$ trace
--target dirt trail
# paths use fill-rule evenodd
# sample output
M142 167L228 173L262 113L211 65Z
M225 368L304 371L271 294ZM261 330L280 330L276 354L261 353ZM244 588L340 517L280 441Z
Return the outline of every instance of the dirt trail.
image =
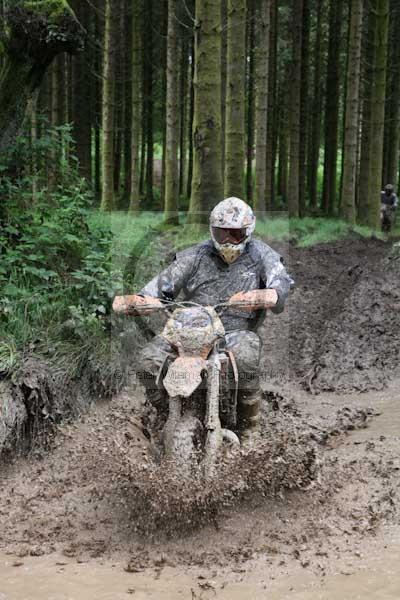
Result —
M371 599L398 598L400 594L400 577L397 566L400 555L400 525L393 503L397 505L397 491L400 484L400 464L398 454L400 423L399 382L385 391L351 396L322 395L314 400L312 408L324 421L338 405L366 407L373 405L377 414L366 427L340 435L331 435L325 452L331 455L338 475L330 498L324 497L320 508L313 502L313 491L290 494L274 501L256 498L224 514L218 531L210 526L177 539L158 539L144 543L118 530L116 518L110 528L100 516L102 512L85 501L86 487L83 481L77 490L75 476L79 465L58 462L58 478L68 486L56 504L63 505L62 514L55 515L56 530L51 524L55 506L35 467L36 459L19 463L18 475L9 472L9 494L2 496L0 529L8 538L0 553L0 600L117 600L131 594L138 598L252 598L264 598L267 589L269 598L296 598L305 600L358 598ZM87 422L68 430L75 444L87 435ZM23 512L28 511L25 527L17 528ZM304 393L297 400L299 409L310 398ZM41 466L49 467L47 456ZM71 450L63 442L63 452ZM82 521L76 512L82 509Z
M290 267L299 285L290 301L290 311L278 319L270 319L265 328L265 403L263 416L264 446L248 459L240 459L234 470L224 472L223 484L212 490L169 488L170 479L153 468L148 443L140 427L140 392L128 390L107 404L99 405L75 424L61 426L49 452L37 448L31 455L0 466L0 600L100 600L124 598L131 594L138 598L264 598L267 589L269 598L400 598L400 578L394 567L400 557L400 524L398 515L400 410L399 379L388 380L390 371L378 367L398 354L400 329L396 314L389 313L378 326L385 330L377 335L376 319L371 321L371 305L396 298L397 287L388 285L398 266L393 262L382 271L387 248L383 243L357 241L292 251ZM367 342L356 337L359 310L363 317ZM230 493L237 477L244 482L243 493ZM336 369L337 393L317 391L333 388L331 375ZM382 389L361 394L341 392L369 388ZM348 344L339 349L337 341L347 335ZM374 293L364 294L366 280ZM354 368L354 360L360 360L362 368ZM324 361L318 359L326 348ZM267 478L274 472L275 482Z

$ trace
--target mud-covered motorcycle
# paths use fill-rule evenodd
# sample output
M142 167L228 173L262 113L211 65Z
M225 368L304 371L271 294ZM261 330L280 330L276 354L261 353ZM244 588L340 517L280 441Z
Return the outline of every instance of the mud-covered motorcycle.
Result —
M159 387L164 387L168 395L169 411L162 435L164 457L179 469L180 473L190 476L194 471L201 471L206 478L210 478L214 475L217 463L225 446L230 451L241 448L239 439L233 430L237 424L238 372L234 356L225 346L225 330L219 315L227 308L244 308L244 303L204 306L191 302L165 302L147 310L146 315L162 310L169 312L169 317L161 334L176 353L167 356L158 373L156 382ZM134 309L129 314L135 314Z

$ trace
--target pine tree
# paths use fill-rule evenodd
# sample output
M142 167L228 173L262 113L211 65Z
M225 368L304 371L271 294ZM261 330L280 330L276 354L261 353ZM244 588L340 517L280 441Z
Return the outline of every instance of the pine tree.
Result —
M115 81L116 59L116 40L118 33L118 8L119 4L118 0L105 0L105 22L104 45L103 72L102 126L103 132L102 161L102 185L101 210L112 210L114 206L114 141L115 131Z
M220 5L213 0L196 0L196 11L195 50L194 105L193 139L194 155L192 190L190 206L190 221L207 220L209 211L222 199L221 154L221 67Z
M268 80L269 58L270 26L271 9L270 0L261 0L259 10L256 14L257 18L256 26L257 30L256 71L256 106L255 110L256 124L256 156L254 209L262 215L266 210L266 156L267 134L268 100Z
M168 25L167 48L167 83L166 106L166 154L165 189L164 219L167 224L177 224L179 220L178 215L179 204L178 203L179 184L178 173L178 145L179 135L178 112L178 74L177 70L178 58L178 33L177 10L177 0L168 0Z
M302 47L302 29L303 7L303 0L297 0L292 9L292 51L291 74L290 118L290 160L288 186L288 207L290 216L299 216L299 202L300 138L301 87L301 69Z
M225 169L224 192L225 197L235 196L241 198L244 190L244 178L245 122L245 25L246 10L245 0L228 0L227 11L227 80L225 142Z
M372 0L371 5L374 21L373 54L371 92L370 155L369 168L369 179L365 223L371 227L378 229L380 224L380 196L382 176L385 103L387 58L387 49L389 14L389 0Z
M329 41L327 73L326 98L325 119L325 146L323 196L323 207L326 214L332 215L336 207L338 138L339 112L340 72L340 56L342 24L343 0L331 0L330 7Z
M347 82L346 111L344 141L344 151L343 174L341 197L341 209L343 217L349 222L354 223L356 216L355 200L356 196L357 154L358 136L360 80L363 12L363 0L352 0L351 5L351 20L349 36L349 51L347 71Z

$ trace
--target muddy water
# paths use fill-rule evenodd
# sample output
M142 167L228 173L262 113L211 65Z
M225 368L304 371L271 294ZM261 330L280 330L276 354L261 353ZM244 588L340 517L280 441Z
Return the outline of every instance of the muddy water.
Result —
M286 566L281 568L282 556L278 555L272 561L260 556L235 568L206 568L168 567L157 569L153 568L137 573L125 572L126 556L120 555L114 559L100 559L79 563L75 560L59 554L36 557L17 558L13 555L0 554L0 600L118 600L131 597L141 600L166 599L208 600L212 598L223 600L286 600L400 600L400 527L391 526L381 530L377 537L368 539L358 554L350 552L331 558L326 574L314 565L308 569L285 556ZM393 385L390 389L378 393L356 396L357 403L373 407L379 415L368 428L351 433L347 441L350 451L353 443L372 442L383 439L398 444L400 437L400 387ZM327 395L321 399L327 411L340 402L354 402L355 396L339 397Z
M122 600L131 596L138 600L175 600L180 598L191 600L215 598L222 600L282 600L286 599L309 600L398 600L400 596L400 538L367 559L361 559L356 566L348 563L338 566L337 572L324 577L303 572L295 572L278 581L271 580L261 560L245 573L219 573L215 578L203 579L204 574L166 567L162 572L127 573L123 569L123 563L117 562L106 564L95 562L77 564L57 555L21 560L24 564L20 566L13 566L14 560L4 556L0 557L0 600Z

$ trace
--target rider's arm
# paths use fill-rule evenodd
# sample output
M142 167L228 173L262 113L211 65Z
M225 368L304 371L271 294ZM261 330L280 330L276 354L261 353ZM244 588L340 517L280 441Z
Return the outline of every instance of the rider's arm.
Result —
M195 258L195 254L191 248L187 250L180 252L176 255L172 263L158 275L154 278L141 290L140 294L156 297L162 299L175 299L188 280L192 272Z
M293 279L288 274L283 263L283 259L274 251L268 247L268 251L265 252L263 258L263 278L266 288L276 290L278 297L276 305L271 309L273 313L278 314L284 310L284 305L290 290L294 283Z

